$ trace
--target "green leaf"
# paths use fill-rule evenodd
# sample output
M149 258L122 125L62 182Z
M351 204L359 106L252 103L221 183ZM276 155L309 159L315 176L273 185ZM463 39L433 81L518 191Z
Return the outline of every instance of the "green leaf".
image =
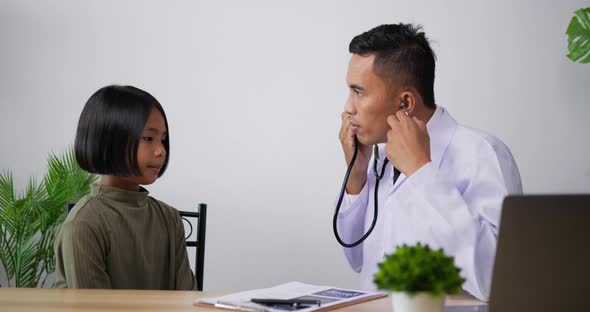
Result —
M9 171L4 173L0 174L0 215L4 209L14 203L16 195L15 194L12 174Z
M39 246L35 242L32 236L25 242L23 242L15 252L16 263L15 272L16 287L35 287L37 284L36 274L40 264L36 260L36 256Z
M578 61L584 64L590 62L590 8L584 8L576 11L569 24L566 33L568 36L568 48L569 54L566 56L575 62Z

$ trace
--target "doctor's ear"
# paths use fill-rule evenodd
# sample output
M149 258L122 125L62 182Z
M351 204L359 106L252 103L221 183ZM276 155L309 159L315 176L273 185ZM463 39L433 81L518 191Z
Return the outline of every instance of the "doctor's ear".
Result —
M414 111L416 104L416 100L414 96L411 92L404 92L400 94L399 103L399 104L401 108L406 110L409 115L411 116L413 111Z

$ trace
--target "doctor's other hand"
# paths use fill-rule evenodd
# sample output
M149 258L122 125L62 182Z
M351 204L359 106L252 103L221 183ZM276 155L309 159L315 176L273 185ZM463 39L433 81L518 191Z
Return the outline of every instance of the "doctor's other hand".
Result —
M390 128L387 134L386 154L388 159L394 164L397 169L409 177L424 165L431 161L430 144L430 138L425 123L415 117L407 116L402 110L398 110L396 114L389 116L387 120Z
M352 170L350 174L346 190L348 194L355 195L361 192L367 180L367 172L369 160L371 156L371 146L358 142L359 151ZM351 123L351 114L343 111L342 116L342 125L339 133L339 137L344 153L347 166L350 164L355 150L355 145L354 140L357 128Z

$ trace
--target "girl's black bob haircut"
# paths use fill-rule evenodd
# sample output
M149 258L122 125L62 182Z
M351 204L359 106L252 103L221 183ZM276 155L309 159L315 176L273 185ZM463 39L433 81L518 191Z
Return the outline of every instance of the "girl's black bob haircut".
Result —
M121 176L138 176L142 175L137 163L137 156L138 146L146 123L152 109L157 109L163 116L167 132L169 130L166 115L160 103L149 93L132 86L111 85L102 88L95 92L87 101L80 116L75 141L75 154L77 162L82 169L95 174ZM163 143L166 151L165 160L159 173L161 177L166 169L168 164L170 152L168 132L167 138Z

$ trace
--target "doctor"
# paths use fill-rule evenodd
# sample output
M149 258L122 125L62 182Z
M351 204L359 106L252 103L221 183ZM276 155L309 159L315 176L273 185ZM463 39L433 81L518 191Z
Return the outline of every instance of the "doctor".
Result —
M502 202L505 195L522 193L521 179L511 152L500 140L482 131L458 124L446 109L435 104L433 88L435 73L435 56L421 28L408 24L379 26L354 38L348 47L352 55L348 66L347 81L350 93L344 109L339 137L343 148L346 164L350 163L354 150L354 136L359 140L359 151L347 185L338 218L337 227L344 242L351 243L359 240L370 227L373 217L375 180L372 145L379 144L377 171L381 172L385 157L389 160L378 188L378 218L374 230L364 242L353 248L344 248L345 255L353 270L360 273L361 289L374 290L373 277L385 254L394 252L397 245L423 242L434 248L443 248L444 252L455 257L455 261L466 281L462 288L479 299L488 300ZM471 105L478 105L475 100Z

